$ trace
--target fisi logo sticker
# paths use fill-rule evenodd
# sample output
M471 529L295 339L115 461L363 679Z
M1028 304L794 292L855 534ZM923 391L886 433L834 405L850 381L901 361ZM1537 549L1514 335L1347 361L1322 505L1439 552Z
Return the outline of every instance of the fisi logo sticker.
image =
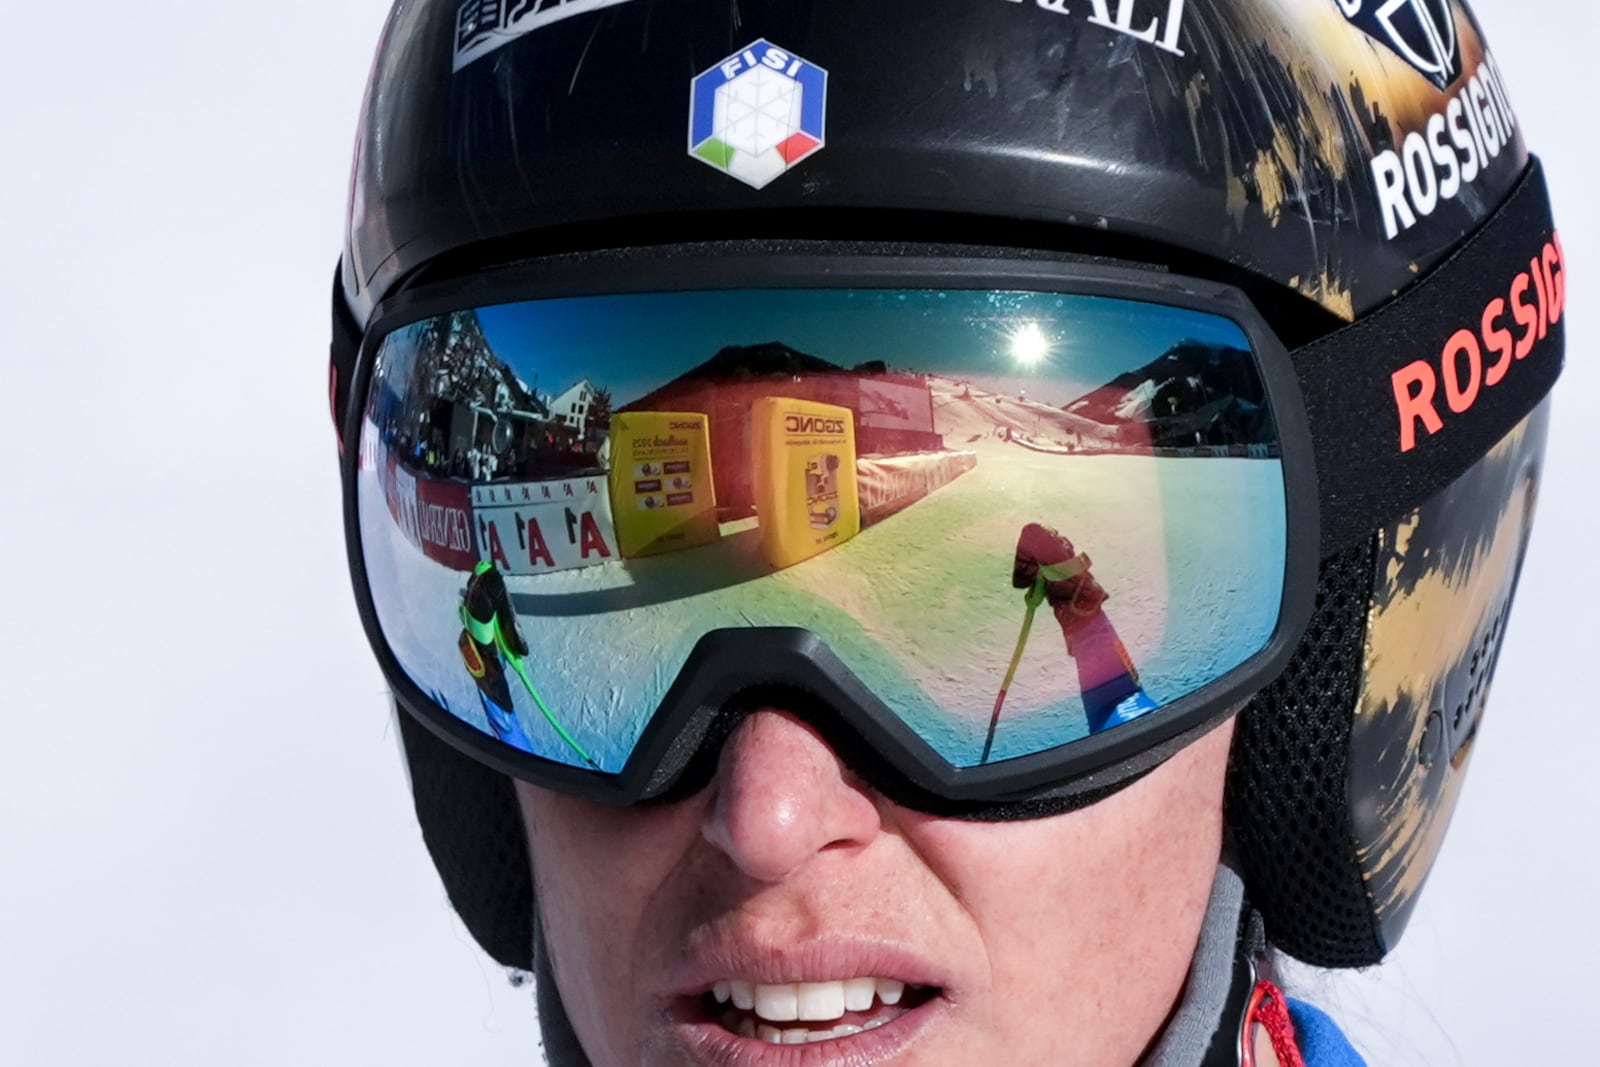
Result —
M689 155L756 189L762 188L825 146L826 70L762 39L731 55L694 78L691 85Z

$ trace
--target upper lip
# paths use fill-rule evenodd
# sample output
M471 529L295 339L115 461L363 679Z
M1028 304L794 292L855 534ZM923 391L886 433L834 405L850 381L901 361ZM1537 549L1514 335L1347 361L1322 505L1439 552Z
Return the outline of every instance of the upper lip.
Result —
M666 985L667 996L696 996L708 992L717 981L727 979L766 984L837 981L860 977L892 978L908 985L944 988L950 980L944 969L907 945L883 938L827 937L776 946L729 940L700 945L671 970Z

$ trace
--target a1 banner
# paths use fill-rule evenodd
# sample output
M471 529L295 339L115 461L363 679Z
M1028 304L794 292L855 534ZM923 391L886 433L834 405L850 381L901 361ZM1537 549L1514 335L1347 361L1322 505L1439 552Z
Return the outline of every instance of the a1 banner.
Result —
M493 561L502 572L511 575L537 575L613 562L619 560L608 488L604 475L597 475L530 483L485 484L472 487L473 528L481 557Z
M976 466L976 454L968 451L948 451L939 453L925 453L902 456L864 457L857 460L857 476L863 525L879 522L921 500Z

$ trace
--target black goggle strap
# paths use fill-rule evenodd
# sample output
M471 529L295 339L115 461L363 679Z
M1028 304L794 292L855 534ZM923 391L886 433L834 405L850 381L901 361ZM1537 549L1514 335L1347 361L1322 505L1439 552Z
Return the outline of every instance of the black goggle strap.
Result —
M1410 512L1458 478L1526 417L1550 391L1562 368L1564 351L1565 264L1541 166L1534 158L1513 193L1481 229L1430 274L1380 310L1291 354L1309 420L1319 483L1322 556L1347 548Z
M343 265L341 260L334 273L332 292L332 340L330 346L329 387L329 403L340 455L344 453L344 417L348 409L351 388L361 345L361 328L352 315L345 300L341 278Z

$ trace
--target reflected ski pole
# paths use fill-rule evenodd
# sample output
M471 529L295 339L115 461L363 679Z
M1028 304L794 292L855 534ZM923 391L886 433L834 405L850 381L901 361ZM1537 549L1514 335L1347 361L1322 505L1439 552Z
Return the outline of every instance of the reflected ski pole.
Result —
M530 695L547 721L564 741L588 764L595 769L601 769L599 765L570 735L555 718L529 679L523 659L502 644L500 651L504 659L510 664L521 679Z
M1025 595L1026 612L1015 650L995 703L980 763L988 763L1001 711L1009 689L1019 665L1037 608L1045 599L1044 579L1039 578Z

